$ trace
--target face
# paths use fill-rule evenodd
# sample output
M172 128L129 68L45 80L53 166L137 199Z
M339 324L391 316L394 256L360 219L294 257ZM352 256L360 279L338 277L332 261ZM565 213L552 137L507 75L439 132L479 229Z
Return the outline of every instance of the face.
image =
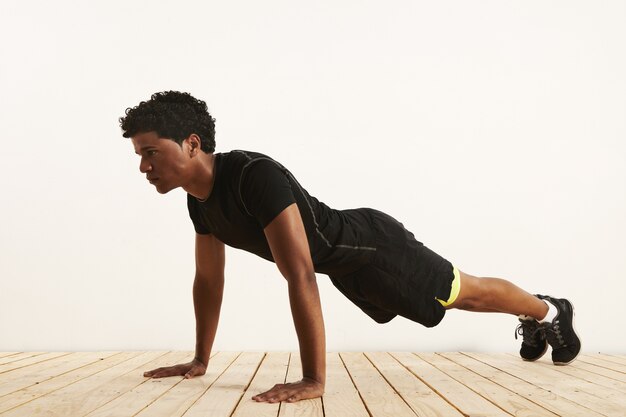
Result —
M185 140L181 146L172 140L159 137L156 132L148 132L146 133L139 133L131 138L136 153L141 156L141 160L139 168L141 172L145 174L148 181L155 186L159 193L164 194L176 188L186 185L192 177L191 172L191 163L190 146L188 140Z

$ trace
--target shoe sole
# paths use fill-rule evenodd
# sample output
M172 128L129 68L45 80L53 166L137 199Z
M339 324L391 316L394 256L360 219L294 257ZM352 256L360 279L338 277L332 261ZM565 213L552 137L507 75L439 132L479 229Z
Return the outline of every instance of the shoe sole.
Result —
M572 308L572 327L575 335L578 340L579 348L579 349L575 356L570 361L566 362L552 362L557 366L563 366L567 365L571 363L575 360L582 350L582 343L575 326L575 309L572 303L568 301L569 303Z

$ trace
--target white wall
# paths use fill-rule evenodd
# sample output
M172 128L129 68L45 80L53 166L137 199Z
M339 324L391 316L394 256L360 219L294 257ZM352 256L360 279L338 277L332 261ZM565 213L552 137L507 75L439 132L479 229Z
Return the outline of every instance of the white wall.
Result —
M586 351L626 352L626 339L620 334L624 315L626 208L626 7L623 1L504 2L500 1L285 1L176 2L176 6L146 1L1 2L0 8L0 124L3 138L0 153L0 350L194 349L194 321L191 295L194 233L181 189L161 197L143 178L129 140L122 138L117 118L154 92L171 89L186 91L206 101L217 120L217 152L244 148L269 154L287 166L311 193L334 208L375 207L396 216L424 243L470 274L508 278L526 289L570 298L576 306L577 324ZM319 275L329 350L517 350L520 342L513 338L516 317L451 311L438 327L430 330L400 317L381 327L368 318ZM269 350L298 348L284 281L273 264L238 250L228 250L226 293L215 348L221 350Z

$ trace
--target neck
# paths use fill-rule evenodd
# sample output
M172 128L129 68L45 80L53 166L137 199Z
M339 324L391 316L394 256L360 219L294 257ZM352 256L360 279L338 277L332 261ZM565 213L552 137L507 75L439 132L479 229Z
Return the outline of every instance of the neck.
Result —
M194 170L194 175L192 181L182 188L188 193L200 200L207 200L213 189L215 174L215 154L204 154L199 155L199 162L196 170Z

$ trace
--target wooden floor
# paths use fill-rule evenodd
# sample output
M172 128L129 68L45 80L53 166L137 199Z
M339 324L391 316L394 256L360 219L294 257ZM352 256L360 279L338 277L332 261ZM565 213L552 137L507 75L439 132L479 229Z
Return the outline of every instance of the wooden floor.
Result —
M322 398L291 403L257 403L250 398L280 382L298 380L301 376L299 357L296 353L220 352L213 354L206 376L186 380L180 377L152 379L142 377L144 370L190 360L193 352L0 352L0 416L187 416L255 416L302 416L373 417L390 416L626 416L626 355L590 354L582 355L569 366L553 366L548 355L536 363L523 362L515 354L374 352L328 353L326 392Z

